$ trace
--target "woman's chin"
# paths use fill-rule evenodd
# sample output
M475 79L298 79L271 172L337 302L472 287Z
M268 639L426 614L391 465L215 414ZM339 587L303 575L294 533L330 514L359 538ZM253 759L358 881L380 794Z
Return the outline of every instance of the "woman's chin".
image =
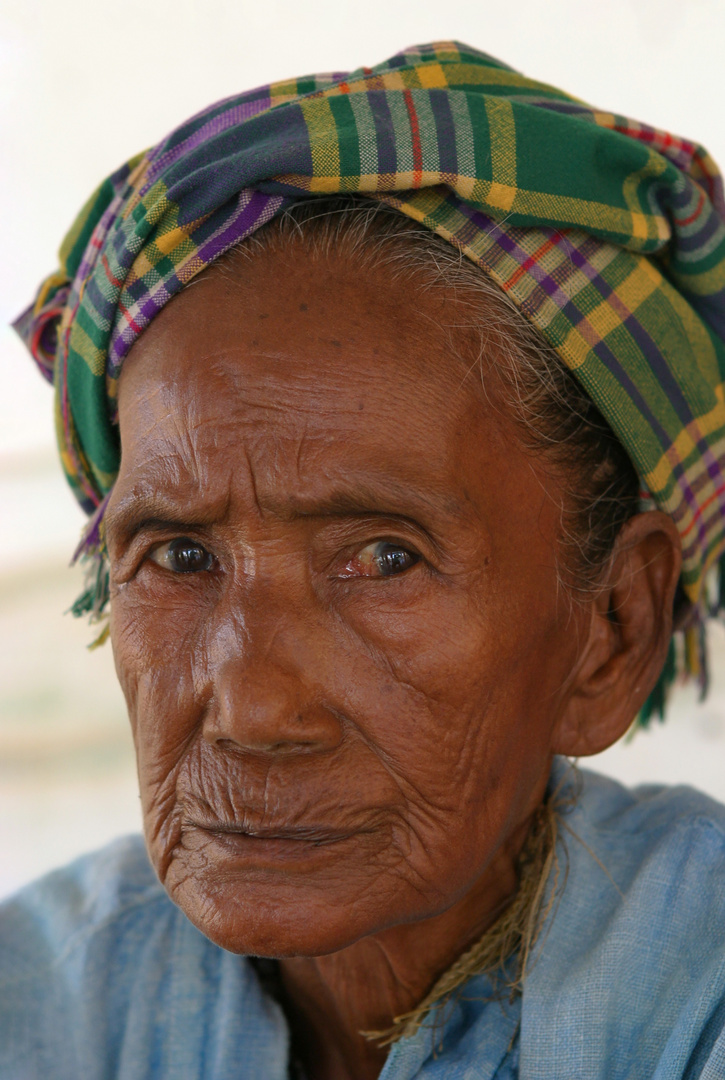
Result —
M421 902L417 892L410 896L399 876L387 874L379 867L383 836L353 835L324 842L309 843L280 838L260 840L234 835L212 836L198 830L187 833L166 859L156 861L158 873L170 897L202 933L229 952L252 955L284 957L321 955L334 952L388 926L392 922L405 921L429 913L410 910ZM373 848L379 859L369 860Z
M358 919L348 903L337 903L318 895L309 895L303 890L277 890L275 894L260 895L257 890L231 885L210 890L205 882L191 883L187 881L183 887L170 893L171 897L196 927L215 944L230 952L245 955L280 958L326 955L343 949L381 928L369 919Z

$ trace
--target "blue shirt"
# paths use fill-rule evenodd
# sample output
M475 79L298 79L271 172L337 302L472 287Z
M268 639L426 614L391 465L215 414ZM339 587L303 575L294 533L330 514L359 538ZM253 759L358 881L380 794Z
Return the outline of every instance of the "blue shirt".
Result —
M691 789L648 786L632 791L597 775L583 772L583 787L576 807L567 816L563 835L569 869L564 891L541 938L520 999L491 1001L486 977L473 978L437 1033L437 1052L429 1027L392 1048L381 1080L686 1080L725 1079L725 808ZM289 1032L277 1003L265 994L250 963L211 944L169 900L150 867L141 838L131 836L42 879L0 906L0 1079L9 1080L286 1080Z

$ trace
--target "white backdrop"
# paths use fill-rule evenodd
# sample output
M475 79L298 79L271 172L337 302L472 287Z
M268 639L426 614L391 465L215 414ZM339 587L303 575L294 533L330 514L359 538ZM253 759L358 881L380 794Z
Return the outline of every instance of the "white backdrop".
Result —
M5 826L0 844L0 893L116 833L139 825L131 751L109 652L86 653L87 629L61 617L78 590L78 577L64 569L82 520L62 481L53 453L50 393L6 324L29 302L41 277L54 267L56 247L80 206L106 173L211 101L257 84L314 71L347 69L379 62L406 45L454 37L491 53L531 76L551 82L595 104L700 140L725 165L724 81L725 0L520 0L516 3L461 0L457 4L412 0L362 5L343 0L143 0L112 4L104 0L0 0L0 203L3 207L0 273L0 818ZM691 691L680 692L669 724L601 755L596 766L630 781L662 779L695 783L725 800L725 635L715 634L715 688L707 704L697 707Z

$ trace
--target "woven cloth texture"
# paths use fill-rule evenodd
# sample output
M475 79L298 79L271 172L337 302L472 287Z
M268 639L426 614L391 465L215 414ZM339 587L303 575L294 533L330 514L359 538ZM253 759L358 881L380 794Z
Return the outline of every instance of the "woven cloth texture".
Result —
M120 463L115 394L124 359L138 336L170 298L218 256L266 223L296 198L318 194L357 193L385 201L456 245L504 289L575 374L625 446L650 497L675 521L684 546L682 585L693 602L701 596L704 575L725 548L725 208L721 174L700 145L592 107L462 44L445 42L408 49L376 67L280 82L218 102L182 125L153 148L129 161L101 184L81 212L61 247L60 268L43 283L33 304L15 323L41 368L55 384L58 440L65 473L84 510L98 518Z

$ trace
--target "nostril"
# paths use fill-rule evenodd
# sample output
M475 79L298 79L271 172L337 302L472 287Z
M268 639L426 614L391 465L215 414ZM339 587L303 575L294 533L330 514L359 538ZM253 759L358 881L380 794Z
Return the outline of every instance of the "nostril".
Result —
M232 753L240 754L273 755L289 755L310 753L319 750L319 744L313 741L293 740L280 740L276 742L265 743L261 740L247 740L243 742L239 740L220 737L212 740L219 749Z
M342 725L338 713L319 701L319 690L308 686L293 674L265 664L264 669L253 670L238 658L223 665L215 681L213 697L206 712L203 731L205 738L219 746L241 749L247 752L283 754L326 751L338 745L342 737Z

